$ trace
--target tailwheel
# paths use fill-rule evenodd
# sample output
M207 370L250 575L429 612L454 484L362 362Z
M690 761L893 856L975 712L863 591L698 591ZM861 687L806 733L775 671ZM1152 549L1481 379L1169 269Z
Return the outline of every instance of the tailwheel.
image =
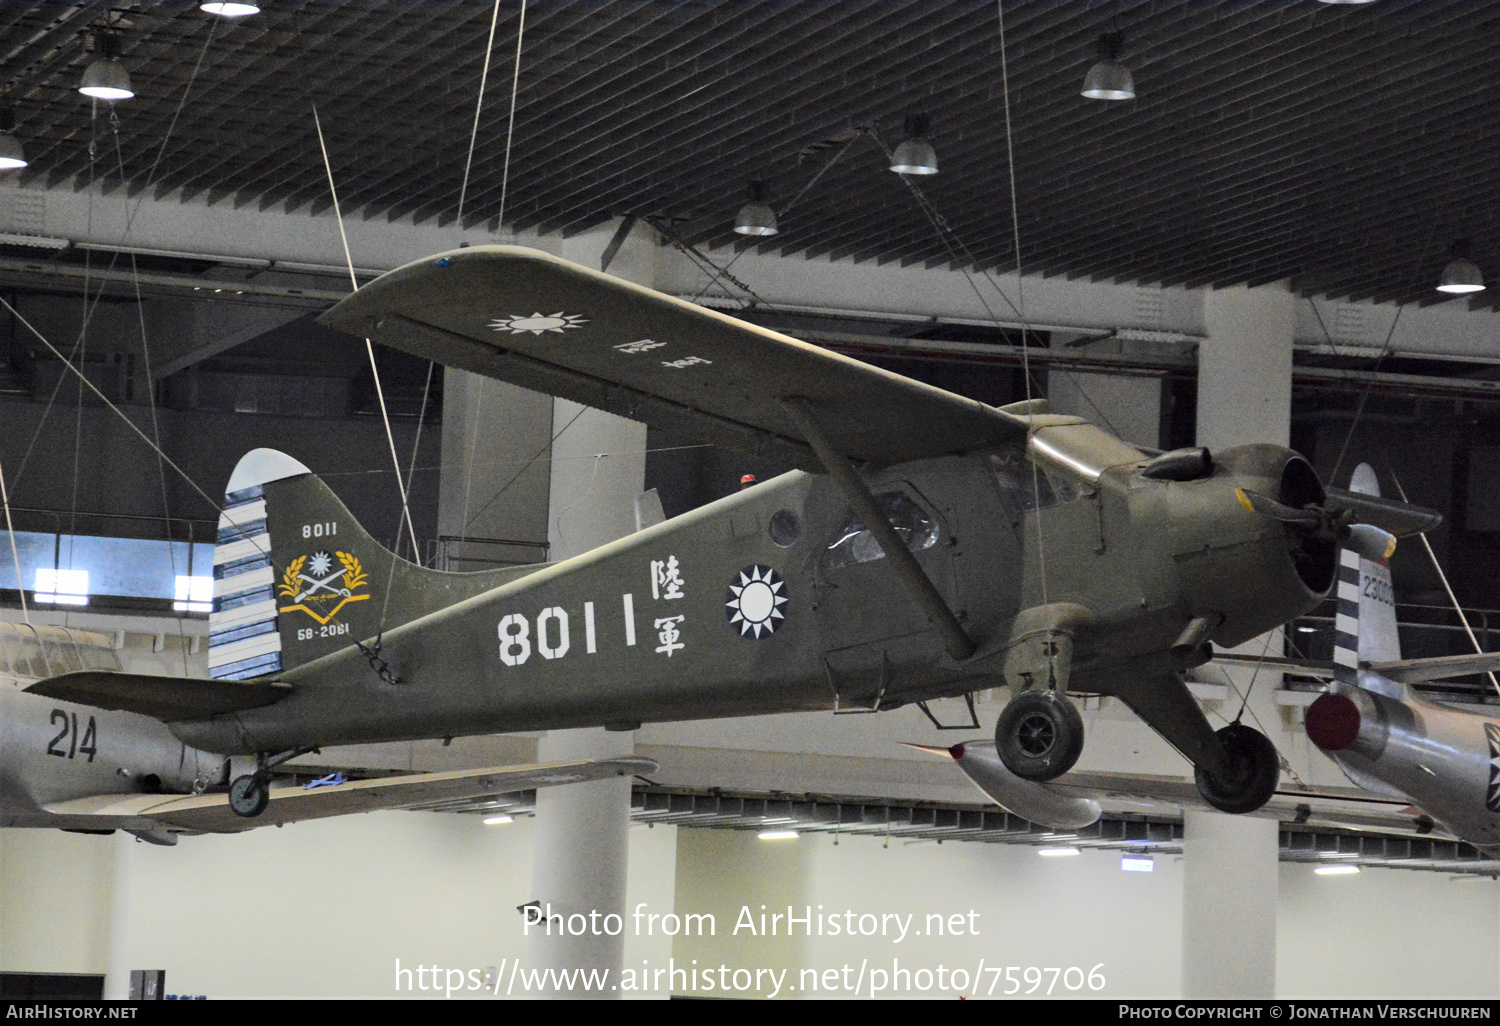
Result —
M1200 766L1194 768L1197 788L1208 804L1221 811L1234 814L1253 812L1266 804L1275 792L1280 776L1280 758L1272 742L1259 731L1239 723L1234 723L1217 731L1216 736L1228 754L1227 771L1220 773L1211 772Z
M266 808L269 801L269 790L267 781L261 778L259 774L247 774L236 778L230 785L228 799L229 806L236 815L247 818L258 817Z
M1052 691L1028 690L1016 696L1001 713L996 728L996 747L1001 760L1010 771L1023 779L1045 781L1061 775L1075 764L1082 750L1084 738L1084 725L1078 709L1064 697Z

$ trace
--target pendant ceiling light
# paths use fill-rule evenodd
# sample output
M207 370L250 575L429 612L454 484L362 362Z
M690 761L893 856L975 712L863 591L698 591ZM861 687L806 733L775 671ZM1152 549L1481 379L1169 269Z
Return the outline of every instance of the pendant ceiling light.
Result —
M932 175L938 173L938 164L935 151L927 137L930 133L931 125L929 117L921 113L908 116L905 120L905 140L894 150L890 170L902 175Z
M113 34L106 32L96 37L101 55L89 65L85 71L79 86L79 91L86 96L96 99L115 101L132 98L135 94L132 87L129 74L116 56L116 42Z
M1438 291L1458 295L1483 291L1485 286L1482 274L1479 268L1470 257L1470 241L1466 239L1458 239L1452 244L1449 251L1449 261L1443 269L1439 282L1436 287Z
M749 236L770 236L779 233L775 212L766 204L767 192L763 181L752 181L749 185L747 192L748 201L738 212L734 229L736 233Z
M228 18L240 18L260 13L260 8L256 3L240 2L206 2L199 5L204 12Z
M1136 95L1133 77L1129 69L1118 60L1123 50L1124 36L1117 32L1101 34L1097 42L1098 52L1102 59L1088 70L1081 95L1091 99L1116 101L1133 99Z
M7 170L23 168L28 164L22 144L14 134L15 120L14 112L8 108L0 109L0 170Z

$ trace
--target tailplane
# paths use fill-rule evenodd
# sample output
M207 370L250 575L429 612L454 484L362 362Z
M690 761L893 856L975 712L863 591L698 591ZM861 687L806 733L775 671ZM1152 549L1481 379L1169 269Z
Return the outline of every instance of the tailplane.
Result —
M297 460L273 449L256 449L242 458L230 477L219 523L214 567L215 599L210 619L209 675L217 679L244 679L277 674L353 644L368 641L388 629L494 587L529 570L509 569L457 575L424 568L393 555L365 531L323 481Z

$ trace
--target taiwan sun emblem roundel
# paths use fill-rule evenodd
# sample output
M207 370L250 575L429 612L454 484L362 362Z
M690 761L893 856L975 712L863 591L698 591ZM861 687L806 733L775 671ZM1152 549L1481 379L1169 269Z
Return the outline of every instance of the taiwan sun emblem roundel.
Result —
M784 607L788 600L784 579L769 567L753 565L742 570L730 585L726 595L726 614L731 625L737 625L742 636L752 636L757 639L775 632L785 620Z

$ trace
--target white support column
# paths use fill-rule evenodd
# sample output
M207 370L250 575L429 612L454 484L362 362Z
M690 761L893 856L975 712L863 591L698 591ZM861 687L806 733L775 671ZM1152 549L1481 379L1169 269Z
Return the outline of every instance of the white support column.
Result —
M1191 999L1268 999L1275 996L1276 966L1277 851L1279 826L1276 820L1189 811L1184 816L1183 915L1182 919L1183 997Z
M1264 999L1274 997L1276 972L1276 915L1279 824L1275 821L1191 811L1184 818L1183 949L1183 994L1188 998ZM1198 444L1219 450L1257 442L1288 444L1295 300L1285 288L1274 286L1254 289L1234 288L1207 292L1203 306L1208 339L1199 349ZM1250 691L1244 721L1274 739L1282 733L1273 692L1282 684L1280 674L1233 671L1229 674L1240 694ZM1279 631L1239 647L1239 652L1280 655ZM1238 714L1238 697L1222 710L1228 718Z
M646 426L561 399L555 401L548 531L552 560L568 559L634 531L634 500L644 489ZM564 917L597 913L600 924L612 913L624 921L631 780L619 778L544 789L538 793L534 847L533 899ZM615 979L623 965L625 935L596 934L591 930L579 936L532 931L528 953L532 969L608 969ZM592 729L549 732L538 745L541 761L633 755L634 733ZM657 249L651 230L640 225L611 262L610 272L652 285ZM614 225L567 241L562 256L594 268L613 235ZM619 992L550 991L549 997L619 998Z

